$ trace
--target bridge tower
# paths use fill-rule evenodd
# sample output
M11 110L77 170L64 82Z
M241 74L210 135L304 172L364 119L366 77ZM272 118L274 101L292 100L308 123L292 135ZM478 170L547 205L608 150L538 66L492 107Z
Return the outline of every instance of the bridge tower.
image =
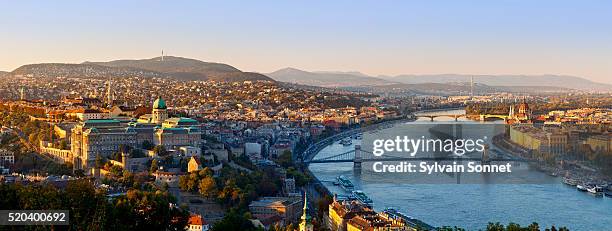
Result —
M487 144L485 144L484 149L482 153L482 158L481 163L484 164L489 164L491 162L490 159L488 151L489 153L489 145Z
M361 169L362 161L361 150L361 146L359 145L355 145L355 156L353 161L354 165L354 169L356 170L360 170Z

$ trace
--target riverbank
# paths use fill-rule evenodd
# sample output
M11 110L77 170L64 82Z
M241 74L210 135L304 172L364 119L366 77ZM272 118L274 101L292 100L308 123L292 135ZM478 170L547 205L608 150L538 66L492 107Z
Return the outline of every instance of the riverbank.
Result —
M563 176L566 181L568 180L583 185L612 185L612 179L601 174L597 170L574 161L562 160L557 162L553 165L547 163L541 160L533 159L529 150L527 150L512 142L505 136L500 135L493 138L493 144L504 151L518 157L535 161L531 164L529 164L537 170L545 173L551 176L557 177L558 176Z

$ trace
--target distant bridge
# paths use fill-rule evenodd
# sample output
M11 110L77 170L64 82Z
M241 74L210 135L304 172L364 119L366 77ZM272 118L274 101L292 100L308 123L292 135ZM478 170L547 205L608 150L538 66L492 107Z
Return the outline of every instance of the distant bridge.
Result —
M462 157L403 157L389 156L389 155L378 157L374 156L372 152L361 150L360 146L356 145L354 150L353 150L338 154L310 160L304 160L304 164L317 163L331 163L354 162L354 168L361 168L361 164L364 162L395 161L479 161L483 163L498 162L529 162L531 161L521 158L512 157L504 158L489 158L488 154L488 150L485 150L480 157L468 157L467 155L476 153L478 152L467 153Z
M441 117L447 117L454 118L456 122L457 120L458 122L458 118L464 117L467 118L467 115L465 114L442 114L438 115L415 115L415 117L420 118L429 118L432 123L434 120L434 118Z
M421 115L415 115L416 118L429 118L431 122L433 122L435 118L444 117L454 118L455 121L458 121L459 118L468 118L468 114L425 114ZM482 114L478 115L481 121L483 121L489 118L495 118L502 119L506 121L511 117L507 115L486 114Z
M502 120L506 121L511 117L508 115L503 115L487 114L481 114L479 115L480 121L483 121L487 119L488 118L495 118L504 119Z

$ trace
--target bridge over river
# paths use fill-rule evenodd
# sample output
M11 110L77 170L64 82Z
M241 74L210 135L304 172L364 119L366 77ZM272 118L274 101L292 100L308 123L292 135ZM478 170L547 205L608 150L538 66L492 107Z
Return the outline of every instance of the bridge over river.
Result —
M401 157L388 155L382 156L375 156L371 151L363 150L361 149L360 145L355 145L354 149L346 152L314 159L308 159L304 160L304 164L317 163L332 163L353 162L354 169L360 169L362 163L367 162L394 161L478 161L484 164L494 162L530 162L530 160L525 159L504 154L494 149L492 150L486 149L482 152L471 152L461 156L428 157Z
M472 116L465 114L418 114L414 116L417 118L429 118L431 122L432 122L436 121L434 120L435 118L444 117L452 118L457 122L459 118L468 118ZM501 119L505 121L511 118L507 115L486 114L481 114L476 117L480 119L480 121L484 121L491 118L496 119Z

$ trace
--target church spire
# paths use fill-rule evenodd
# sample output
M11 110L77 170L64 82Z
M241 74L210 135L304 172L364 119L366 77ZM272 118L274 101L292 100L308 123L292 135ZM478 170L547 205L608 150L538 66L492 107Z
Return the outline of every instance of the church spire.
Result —
M300 231L311 231L313 230L313 226L311 222L312 220L311 215L310 217L309 211L306 192L304 192L304 201L303 214L301 218L300 229Z

